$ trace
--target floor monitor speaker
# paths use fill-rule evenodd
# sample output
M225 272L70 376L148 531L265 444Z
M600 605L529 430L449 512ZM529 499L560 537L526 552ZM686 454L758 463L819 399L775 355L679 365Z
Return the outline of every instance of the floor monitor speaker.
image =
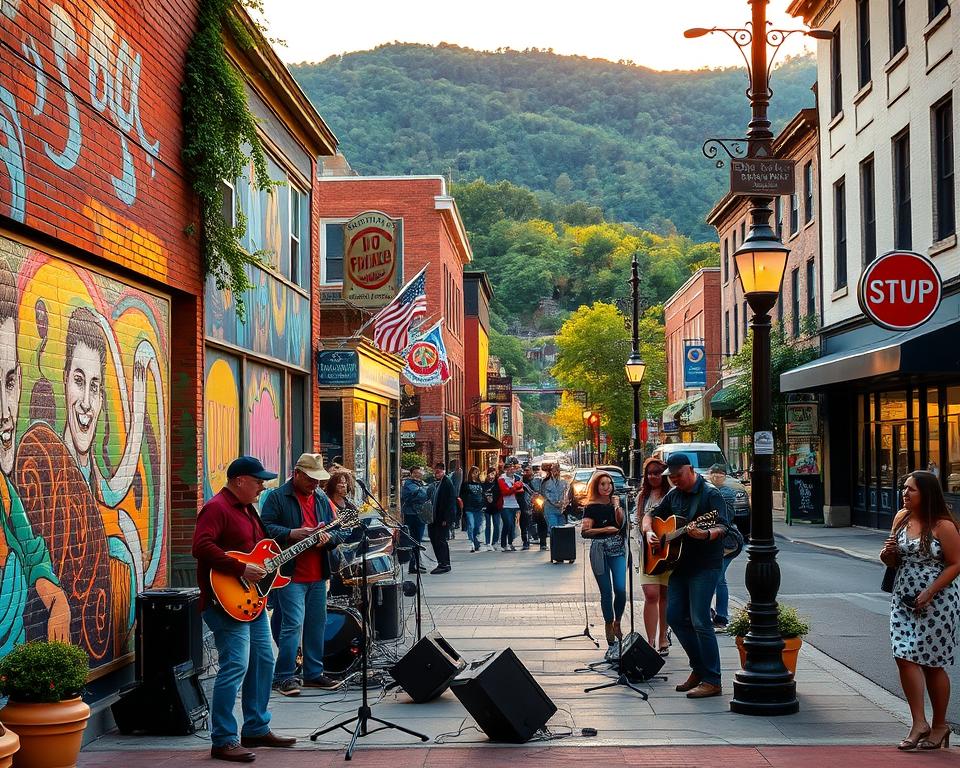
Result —
M466 663L457 652L437 631L425 635L391 668L390 672L394 679L414 701L420 703L432 700L443 693L457 674L466 667Z
M527 742L558 711L556 706L509 647L471 665L451 683L452 690L480 727L492 741L519 743Z
M657 674L665 664L664 658L638 633L630 633L624 636L622 643L622 669L624 674L633 681L649 680Z
M144 682L138 683L121 690L119 700L112 705L111 709L119 731L124 734L139 731L164 735L189 735L194 733L208 716L208 703L192 663L187 662L170 669L163 675Z

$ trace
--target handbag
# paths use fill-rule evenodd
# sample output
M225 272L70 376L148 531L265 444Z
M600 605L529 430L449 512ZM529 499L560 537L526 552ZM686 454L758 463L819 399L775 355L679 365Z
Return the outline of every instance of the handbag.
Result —
M881 590L888 593L892 593L893 591L897 568L892 566L887 566L883 575L881 585Z

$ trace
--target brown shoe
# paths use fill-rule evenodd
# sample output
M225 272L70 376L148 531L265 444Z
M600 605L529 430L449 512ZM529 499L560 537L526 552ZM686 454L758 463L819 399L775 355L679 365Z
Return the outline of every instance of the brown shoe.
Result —
M685 682L676 686L676 691L681 692L687 692L697 687L700 683L700 678L694 674L692 672Z
M296 742L296 737L283 737L276 734L269 730L267 733L259 736L241 736L241 745L248 748L263 747L286 748L293 747Z
M253 762L256 758L256 754L244 748L237 744L230 744L219 747L215 746L211 747L211 758L234 762Z
M711 684L704 682L702 682L687 693L687 698L696 699L706 698L721 695L722 691L721 686Z

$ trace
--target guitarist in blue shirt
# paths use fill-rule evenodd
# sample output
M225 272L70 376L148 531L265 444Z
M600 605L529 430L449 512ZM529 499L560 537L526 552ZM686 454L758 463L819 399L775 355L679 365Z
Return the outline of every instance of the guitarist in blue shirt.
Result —
M706 698L722 694L719 648L710 616L711 603L720 578L723 558L723 538L726 532L726 524L720 522L706 530L689 525L677 565L671 574L668 592L667 620L689 659L692 671L687 680L675 689L686 693L688 698ZM642 528L647 544L656 550L660 543L652 528L650 517L666 518L675 515L691 523L698 517L714 512L718 521L724 520L725 503L719 491L694 472L688 455L674 452L667 460L667 473L673 487L658 505L645 515L642 521Z

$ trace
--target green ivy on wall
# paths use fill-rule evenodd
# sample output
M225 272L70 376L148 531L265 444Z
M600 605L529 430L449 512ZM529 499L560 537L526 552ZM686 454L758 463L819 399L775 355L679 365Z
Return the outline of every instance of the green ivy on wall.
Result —
M235 0L200 0L197 30L187 50L184 81L181 88L183 95L184 144L182 155L193 188L201 202L201 249L205 276L213 276L218 291L230 290L235 300L238 318L245 318L244 292L252 287L246 272L246 265L260 265L259 254L247 252L240 244L246 230L246 215L237 207L233 226L224 218L224 182L239 179L248 160L252 159L256 187L264 192L274 186L267 169L266 155L256 130L256 121L249 109L242 79L227 57L223 36L225 24L242 48L249 49L257 43L229 14ZM249 146L249 157L243 150Z

